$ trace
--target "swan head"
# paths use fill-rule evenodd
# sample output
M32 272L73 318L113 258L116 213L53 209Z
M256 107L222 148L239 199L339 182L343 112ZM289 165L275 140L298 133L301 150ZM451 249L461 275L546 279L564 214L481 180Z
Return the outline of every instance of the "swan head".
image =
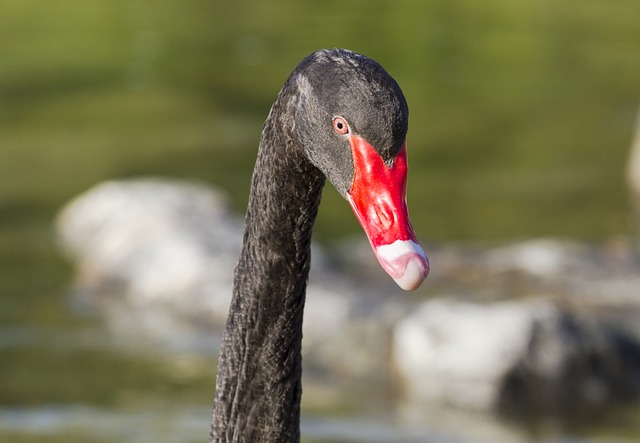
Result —
M350 204L366 234L377 258L384 270L405 290L413 290L420 286L429 271L428 259L419 243L409 220L406 202L407 160L405 143L408 126L408 106L399 85L377 62L365 56L342 49L317 51L306 57L291 74L286 86L293 93L289 105L293 120L292 137L308 159L320 170Z

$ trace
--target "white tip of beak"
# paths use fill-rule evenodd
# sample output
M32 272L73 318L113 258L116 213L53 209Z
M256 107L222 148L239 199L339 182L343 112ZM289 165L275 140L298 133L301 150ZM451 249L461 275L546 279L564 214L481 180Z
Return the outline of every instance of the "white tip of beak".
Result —
M388 245L382 245L375 248L375 253L382 267L394 280L402 290L411 291L417 289L428 275L429 269L429 265L428 258L419 244L411 240L398 240L393 243Z
M400 278L393 278L399 287L406 291L412 291L418 288L426 278L428 271L428 265L425 268L424 261L413 256L408 262L404 274Z

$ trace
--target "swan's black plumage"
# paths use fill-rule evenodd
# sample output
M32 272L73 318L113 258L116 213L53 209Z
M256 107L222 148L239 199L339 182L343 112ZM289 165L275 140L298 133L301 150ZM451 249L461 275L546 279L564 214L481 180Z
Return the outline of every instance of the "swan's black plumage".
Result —
M344 197L348 191L354 176L352 155L349 143L332 129L332 119L337 115L345 117L353 130L370 141L385 161L391 162L402 146L407 132L408 111L405 99L397 83L373 60L349 51L336 49L319 51L307 56L294 70L280 92L264 125L252 181L241 254L235 270L233 296L220 354L210 442L296 442L300 440L301 348L303 310L310 263L310 245L311 233L326 176Z

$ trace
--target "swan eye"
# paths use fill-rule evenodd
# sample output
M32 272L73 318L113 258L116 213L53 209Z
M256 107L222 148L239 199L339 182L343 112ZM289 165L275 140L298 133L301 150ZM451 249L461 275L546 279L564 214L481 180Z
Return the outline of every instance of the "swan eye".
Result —
M333 120L333 127L336 133L342 135L348 134L349 132L349 127L345 119L341 117L335 117Z

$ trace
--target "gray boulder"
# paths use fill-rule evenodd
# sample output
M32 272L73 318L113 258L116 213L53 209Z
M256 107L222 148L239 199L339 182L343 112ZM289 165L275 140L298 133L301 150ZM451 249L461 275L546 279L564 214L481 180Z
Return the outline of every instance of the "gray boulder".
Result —
M523 302L512 301L481 304L447 298L425 302L414 313L398 323L394 331L393 354L398 371L405 383L407 395L417 402L437 402L473 410L504 412L508 414L528 416L544 414L563 416L592 412L613 402L636 398L640 393L640 344L630 336L613 326L561 309L549 300L540 298Z
M105 182L94 187L71 201L62 209L56 222L60 247L75 265L74 287L77 297L100 312L111 331L128 343L138 338L176 347L217 347L226 320L232 289L233 270L241 245L243 221L230 210L224 195L210 186L177 180L149 178ZM392 317L387 311L387 304L376 288L352 281L337 269L319 246L315 243L312 247L312 265L305 312L303 344L306 368L331 371L346 376L379 376L388 358L388 340Z

